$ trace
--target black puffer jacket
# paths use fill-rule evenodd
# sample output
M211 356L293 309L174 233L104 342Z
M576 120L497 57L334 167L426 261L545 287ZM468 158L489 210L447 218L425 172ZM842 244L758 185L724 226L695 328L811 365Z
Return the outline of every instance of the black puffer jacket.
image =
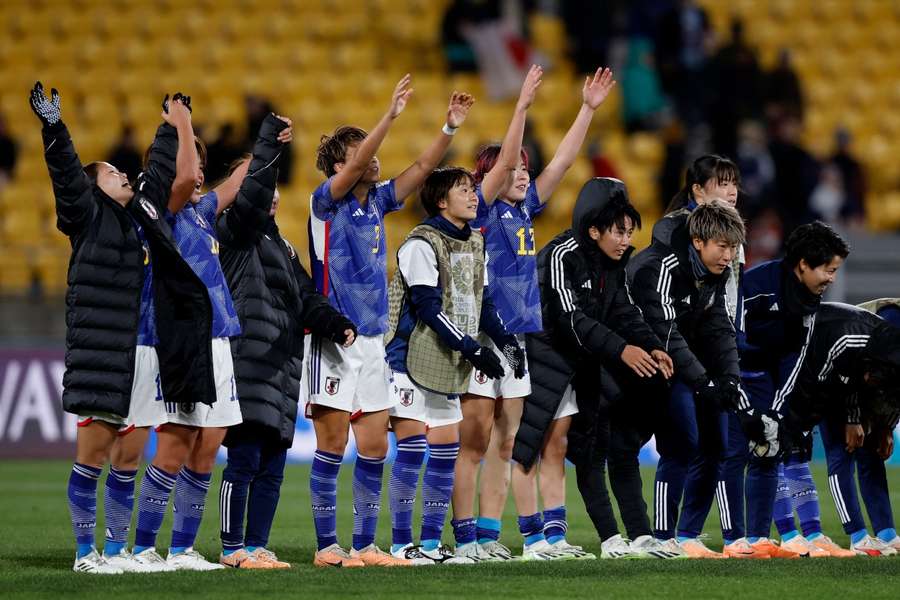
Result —
M157 349L163 394L167 402L212 404L217 400L212 361L212 311L207 289L181 255L165 215L168 207L169 193L161 194L153 193L152 181L143 173L136 182L135 196L129 207L132 213L141 223L147 236L154 259L154 297L158 343ZM176 128L162 123L149 153L149 160L157 162L174 179L178 141Z
M537 264L544 331L526 336L532 393L527 397L512 457L528 469L539 456L545 435L567 386L572 382L583 419L589 421L595 418L601 408L617 401L622 394L607 367L618 369L622 351L628 343L650 350L662 349L662 344L643 320L639 311L631 300L625 272L631 249L618 261L610 260L587 234L590 224L612 196L627 194L622 181L606 178L595 178L588 181L580 192L574 209L572 228L560 234L538 253Z
M63 400L64 409L69 412L109 412L125 418L129 411L134 365L136 339L140 313L140 295L144 277L144 251L128 211L90 182L76 153L66 126L61 121L42 131L47 165L54 188L58 229L70 238L72 249L67 278L66 309L67 330ZM151 160L143 176L146 197L167 196L175 173L156 160Z
M672 227L661 236L654 227L654 238L650 246L635 257L627 268L635 302L640 308L646 321L664 343L666 352L672 357L677 377L696 390L707 382L709 378L726 375L739 378L738 358L734 326L727 312L725 301L725 286L730 275L729 268L720 276L709 275L699 282L694 275L689 255L689 238L686 219L665 218L661 222Z
M330 306L326 298L317 292L314 284L299 262L297 254L289 242L281 237L274 219L269 215L277 178L277 166L282 147L276 137L286 124L270 114L262 124L248 171L234 204L218 218L216 226L221 246L220 260L241 322L242 336L232 341L237 390L244 423L271 431L271 441L289 447L292 443L297 413L304 345L304 327L325 335L322 328L335 327L354 329L353 325ZM232 441L226 437L226 446Z

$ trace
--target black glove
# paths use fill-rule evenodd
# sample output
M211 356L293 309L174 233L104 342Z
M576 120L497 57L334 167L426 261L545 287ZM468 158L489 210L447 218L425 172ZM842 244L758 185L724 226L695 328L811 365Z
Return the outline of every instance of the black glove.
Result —
M695 397L698 404L706 406L712 405L718 407L720 403L720 391L713 380L708 380L706 383L701 385L695 389Z
M504 374L504 370L500 360L492 349L485 346L479 346L478 348L468 352L463 353L464 357L479 371L489 378L494 379L498 379L502 378Z
M736 413L741 425L742 430L744 434L751 443L762 445L767 443L765 435L765 425L762 419L762 413L751 409L748 411L739 411Z
M39 81L35 83L30 95L30 102L32 110L41 121L45 127L53 126L61 120L60 109L60 99L59 92L54 88L51 89L51 98L49 101L45 95L42 83Z
M719 399L719 407L725 410L738 410L740 406L741 402L742 393L739 379L732 376L722 376L714 379L714 383L718 391Z
M507 362L513 370L515 379L522 379L525 374L525 353L514 338L509 339L511 340L505 342L502 348L502 352Z
M340 314L334 314L328 318L326 322L321 328L325 335L332 341L340 345L344 345L348 339L347 330L352 330L355 338L357 335L357 329L354 323Z

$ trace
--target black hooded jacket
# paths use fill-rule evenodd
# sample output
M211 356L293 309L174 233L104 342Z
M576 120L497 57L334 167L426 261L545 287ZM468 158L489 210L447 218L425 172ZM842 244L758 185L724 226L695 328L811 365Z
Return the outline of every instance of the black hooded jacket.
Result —
M537 262L544 331L525 336L532 391L527 398L512 457L526 468L530 468L539 455L544 437L568 384L573 383L580 411L594 416L600 408L619 399L622 393L606 366L618 369L624 347L630 343L649 351L664 348L659 339L644 321L638 308L631 300L625 270L632 248L618 261L610 260L588 235L589 226L612 196L627 194L624 185L619 179L593 178L584 185L575 204L572 228L558 235L538 253Z
M656 224L652 244L632 260L627 269L634 300L641 310L646 321L663 342L675 365L675 376L695 390L704 385L713 377L728 376L738 379L740 375L734 325L727 312L725 301L725 287L729 274L729 270L718 276L710 275L698 280L694 273L689 255L691 242L686 219L666 217Z
M107 412L126 417L129 411L140 310L140 296L144 278L144 250L128 211L90 182L78 157L66 126L61 121L42 130L46 161L54 190L58 229L70 238L72 249L67 276L65 373L63 377L63 407L70 413ZM159 159L164 158L158 153L153 155L143 176L145 197L168 197L174 175Z
M288 241L282 238L270 211L277 180L277 166L283 147L276 137L287 124L270 114L262 123L249 168L233 205L218 217L216 227L220 243L220 260L241 323L242 335L232 341L236 385L244 423L263 431L270 442L289 448L293 440L298 404L304 347L304 328L308 328L329 338L333 328L353 329L352 323L330 306L326 298L317 292L313 282L300 264L297 253ZM226 436L226 446L233 441Z

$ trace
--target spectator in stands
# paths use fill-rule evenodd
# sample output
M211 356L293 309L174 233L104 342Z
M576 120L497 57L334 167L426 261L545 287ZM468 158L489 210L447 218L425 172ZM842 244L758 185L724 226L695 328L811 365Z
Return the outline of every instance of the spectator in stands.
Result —
M861 165L853 156L850 148L852 141L849 131L841 127L835 132L836 152L829 160L840 170L842 179L844 198L844 202L840 217L851 224L862 225L865 219L865 206L864 202L866 191L865 175Z
M224 123L221 127L218 137L208 145L207 150L208 161L204 170L205 180L215 182L224 179L228 174L229 165L240 158L243 154L242 142L238 137L235 127L232 123Z
M818 219L830 224L834 224L840 222L846 201L844 190L844 184L840 169L834 163L827 163L820 170L818 182L810 197L810 210Z
M129 181L134 181L142 170L143 166L142 153L138 150L134 137L134 130L132 125L126 124L123 128L119 139L109 151L109 156L107 162L118 166L118 168L128 176Z
M765 111L770 119L786 116L792 116L798 119L802 120L804 112L804 100L798 75L793 67L790 51L782 48L775 68L767 74L766 88L764 101Z
M592 73L597 65L608 65L608 48L612 32L611 27L612 22L610 2L599 2L595 0L567 0L560 3L560 13L565 25L567 36L570 44L571 56L579 73Z
M665 211L671 199L678 193L682 186L683 174L686 167L686 158L687 154L686 147L685 130L681 121L673 117L666 124L662 130L662 140L664 144L664 161L658 174L659 192L659 204L660 210Z
M623 72L622 91L623 99L622 108L626 130L630 132L658 129L661 116L667 104L662 91L658 75L655 68L652 41L646 38L639 37L630 39L626 65Z
M441 35L442 45L449 72L477 72L478 68L475 57L474 51L461 32L464 23L479 18L480 11L471 11L470 2L463 0L454 0L447 8L441 23Z
M763 82L763 76L759 66L755 49L748 45L744 37L744 28L742 19L736 18L731 22L731 41L717 52L713 60L713 76L716 82L715 109L712 113L713 141L715 152L727 156L735 156L737 145L737 127L742 120L760 117Z
M769 148L775 167L776 206L782 218L785 238L787 238L796 226L810 220L809 207L810 196L818 181L818 163L799 143L801 125L798 119L792 116L786 116L773 123L773 136Z
M742 211L750 219L772 202L771 196L775 175L775 166L768 148L768 139L764 128L760 122L750 120L742 122L738 129L738 137L736 157L736 161L742 175Z
M18 154L18 145L14 139L8 133L4 116L0 113L0 191L12 177Z
M621 179L618 170L612 161L603 151L602 144L597 138L588 143L587 154L592 165L594 177L599 177Z
M529 157L529 171L534 174L540 174L546 165L545 159L541 144L539 137L535 134L534 123L530 118L526 118L522 143L522 147Z
M268 114L279 114L269 100L253 94L246 94L245 99L245 104L247 119L246 137L243 144L243 151L249 150L256 141L256 135ZM282 152L279 162L278 179L277 183L281 185L288 185L291 181L293 170L293 153L291 144L282 147Z

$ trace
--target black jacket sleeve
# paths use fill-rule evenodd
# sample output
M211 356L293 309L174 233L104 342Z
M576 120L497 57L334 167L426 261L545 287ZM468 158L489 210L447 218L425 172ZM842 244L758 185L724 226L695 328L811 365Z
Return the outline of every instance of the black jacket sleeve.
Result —
M502 349L508 344L517 344L516 337L508 332L493 302L490 290L490 285L484 287L479 322L480 330L486 334L493 341L497 348Z
M716 292L714 304L707 313L707 317L702 320L698 329L698 333L705 350L705 354L709 359L708 363L716 376L729 376L739 379L740 375L739 358L737 350L736 335L734 324L727 311L724 285L720 285Z
M296 253L292 251L293 255L291 262L293 272L298 284L298 292L302 307L300 318L303 325L316 335L330 339L335 339L336 334L341 334L348 329L352 330L356 333L356 326L341 313L331 306L326 297L318 292L313 281L301 264Z
M223 244L237 248L246 248L255 245L262 235L268 221L277 180L277 167L283 145L277 139L279 132L287 127L286 123L270 113L262 123L254 148L247 175L244 179L233 204L218 217L216 225L219 240Z
M176 173L176 159L178 147L178 141L177 130L166 122L158 127L156 135L150 149L146 166L139 176L135 183L135 195L134 200L141 204L149 201L161 215L167 211L171 189Z
M607 360L619 360L626 343L620 335L601 322L586 315L579 304L577 294L572 284L572 274L578 270L579 259L574 255L574 251L554 250L549 259L549 279L543 299L546 314L552 319L556 333L562 336L569 343L587 353L596 354Z
M97 206L91 183L84 171L66 126L60 121L53 125L42 129L45 158L54 191L57 219L57 227L61 232L70 237L77 235L94 216Z
M678 329L673 299L668 292L664 293L660 291L658 284L663 267L663 256L654 257L635 270L632 289L636 303L642 311L644 319L663 343L664 349L674 361L676 375L696 390L708 381L706 370L701 362L690 348ZM678 268L677 263L673 266L668 262L666 268L670 272ZM669 286L662 286L664 291Z
M659 338L645 321L639 308L635 305L628 286L627 277L624 270L619 270L616 275L617 283L617 288L612 305L609 319L618 334L622 336L628 343L638 346L648 352L655 350L665 350Z

